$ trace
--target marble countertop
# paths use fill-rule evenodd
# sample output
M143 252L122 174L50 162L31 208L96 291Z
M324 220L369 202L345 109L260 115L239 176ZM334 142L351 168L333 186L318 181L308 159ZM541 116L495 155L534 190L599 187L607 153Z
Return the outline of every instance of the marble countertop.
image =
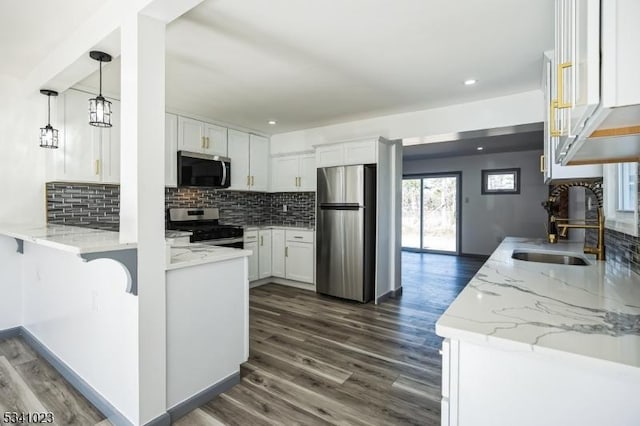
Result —
M169 239L173 239L186 237L190 237L194 233L187 231L169 230L165 230L165 238Z
M632 367L640 368L640 276L626 268L610 262L596 261L594 256L583 254L583 243L566 242L550 245L543 241L519 238L506 238L437 322L435 331L439 336L479 343L505 345L516 344L534 352L570 354ZM560 265L513 260L511 256L514 249L550 251L579 254L589 259L589 266Z
M170 263L166 265L166 270L171 270L218 262L244 257L252 255L252 250L247 250L194 243L192 244L171 245Z
M0 234L28 242L76 254L84 254L114 251L136 248L136 243L120 243L119 238L119 233L117 232L81 227L50 224L36 226L0 224Z

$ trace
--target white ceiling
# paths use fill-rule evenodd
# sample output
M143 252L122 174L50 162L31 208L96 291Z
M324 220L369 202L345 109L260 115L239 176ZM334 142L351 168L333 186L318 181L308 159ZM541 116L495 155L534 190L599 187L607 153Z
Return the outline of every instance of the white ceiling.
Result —
M28 74L58 44L70 36L75 29L86 19L94 13L104 2L100 0L3 0L0 6L0 42L2 57L0 64L0 74L8 75L17 78L21 78Z
M167 31L167 105L170 109L269 133L277 133L394 113L412 111L515 93L540 88L543 51L553 47L553 0L326 0L205 0L202 4L170 24ZM119 66L117 60L105 69L105 93L119 93ZM96 88L97 78L96 74L80 84ZM461 83L468 78L477 78L479 83L468 88ZM266 124L271 119L279 120L276 126ZM72 0L74 4L88 3L82 0Z

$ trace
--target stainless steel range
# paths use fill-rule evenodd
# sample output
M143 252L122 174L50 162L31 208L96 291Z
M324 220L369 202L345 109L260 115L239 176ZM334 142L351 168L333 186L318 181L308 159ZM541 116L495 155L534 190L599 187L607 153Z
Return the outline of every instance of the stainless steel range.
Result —
M243 229L241 226L223 225L219 223L219 210L216 208L172 208L168 210L168 229L175 230L192 232L191 241L206 244L220 246L238 248L243 248Z

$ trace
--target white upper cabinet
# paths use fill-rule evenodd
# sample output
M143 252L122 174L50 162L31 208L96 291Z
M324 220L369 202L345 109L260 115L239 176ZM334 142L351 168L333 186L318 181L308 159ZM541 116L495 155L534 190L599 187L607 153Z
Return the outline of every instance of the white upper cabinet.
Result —
M228 156L231 160L231 184L229 188L233 190L248 190L250 186L249 159L249 134L247 133L229 129L228 134Z
M601 165L589 165L563 166L555 162L555 149L559 141L559 137L554 134L554 130L558 123L551 120L557 120L556 112L552 105L553 97L555 93L555 88L553 85L553 52L546 52L544 58L544 86L545 104L544 137L544 154L540 161L540 167L543 174L545 183L549 183L555 180L581 178L602 177L603 169Z
M222 127L185 117L180 116L178 119L178 142L179 150L201 153L212 155L227 156L227 129Z
M173 187L177 187L177 170L178 130L178 117L173 114L166 113L165 116L165 186Z
M271 190L275 192L290 192L315 191L316 187L316 175L315 154L303 154L301 155L295 155L279 157L273 157L271 163Z
M250 190L255 191L267 191L269 184L269 142L268 138L251 134L250 139L249 166L250 164Z
M231 185L229 189L249 191L267 191L269 183L269 142L268 138L229 129L229 152L228 156L231 160Z
M640 28L637 24L637 19L640 14L640 3L636 0L556 0L555 21L555 49L552 80L554 86L550 103L551 115L556 117L558 140L556 151L556 161L566 165L573 165L627 161L638 161L640 157L640 83L637 77L640 73L640 56L637 52L637 44L640 39Z
M60 95L59 100L58 122L61 123L59 149L53 152L48 162L47 179L94 183L118 183L120 172L120 105L117 100L109 99L112 103L113 113L112 118L113 128L102 128L94 127L88 124L88 100L92 95L72 89Z
M317 168L347 165L368 164L373 164L377 163L378 157L378 143L377 139L370 139L368 140L340 143L318 146L316 149L316 164Z

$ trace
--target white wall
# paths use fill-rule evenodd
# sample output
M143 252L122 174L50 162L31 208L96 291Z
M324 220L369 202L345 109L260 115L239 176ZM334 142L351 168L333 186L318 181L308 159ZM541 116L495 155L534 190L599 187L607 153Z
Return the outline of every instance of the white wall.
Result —
M46 97L37 92L33 93L26 97L19 95L19 81L0 75L0 138L0 212L0 222L9 223L43 223L45 219L44 207L44 187L45 157L49 152L39 147L39 128L46 126ZM54 114L51 123L56 127ZM52 98L52 105L55 106L55 102Z
M543 182L543 178L539 170L539 158L543 151L520 152L430 159L404 160L404 175L428 173L462 171L462 253L490 255L505 236L513 236L545 238L546 213L541 204L547 197L548 188ZM521 167L521 193L517 195L481 195L481 169Z
M84 263L77 255L25 242L25 252L23 256L22 282L24 302L23 308L23 326L130 420L135 424L138 414L138 298L126 292L127 276L122 266L111 260L100 260Z
M413 137L422 137L457 132L483 129L539 122L543 121L543 109L544 103L542 91L535 90L512 95L463 104L454 105L426 110L385 116L273 135L271 139L271 154L280 154L311 150L313 145L355 139L381 136L391 140Z

